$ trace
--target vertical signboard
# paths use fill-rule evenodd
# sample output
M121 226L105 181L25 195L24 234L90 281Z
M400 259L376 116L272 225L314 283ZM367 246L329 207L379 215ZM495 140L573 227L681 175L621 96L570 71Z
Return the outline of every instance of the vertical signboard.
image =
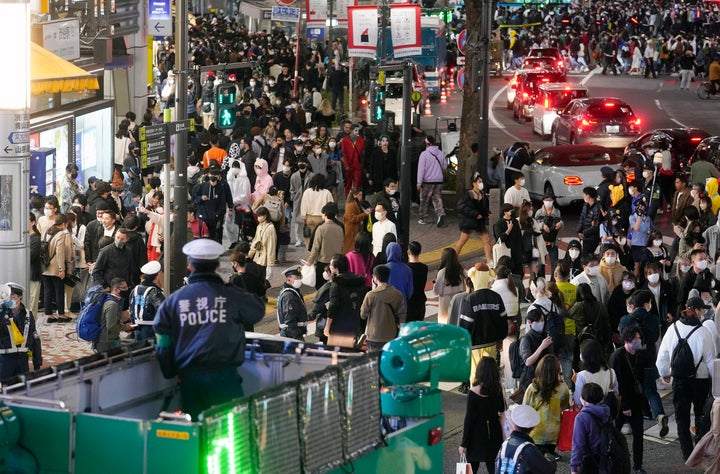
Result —
M390 8L391 28L393 51L394 58L399 58L418 55L422 54L421 17L421 9L419 5L406 4L398 5L393 4Z
M170 0L149 0L148 5L148 31L151 36L170 36L173 34L172 23L172 14Z
M306 0L306 24L315 26L320 25L325 25L329 16L328 3L326 0Z
M357 6L357 0L336 0L337 11L336 18L339 24L348 23L349 16L348 9L350 7Z
M350 57L361 57L374 58L376 54L378 35L378 10L376 5L369 6L352 6L348 7L348 53Z

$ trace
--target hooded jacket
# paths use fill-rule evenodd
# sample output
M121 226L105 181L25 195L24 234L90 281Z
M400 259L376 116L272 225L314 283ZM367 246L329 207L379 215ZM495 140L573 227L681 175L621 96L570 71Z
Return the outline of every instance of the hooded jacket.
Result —
M599 264L599 274L607 281L608 290L610 293L620 284L621 284L623 272L627 270L619 261L619 258L612 266L607 263L603 257Z
M711 177L705 184L708 196L710 197L712 204L712 213L716 216L720 208L720 194L718 194L718 181L716 177Z
M359 335L361 331L360 324L360 313L361 307L366 291L363 277L352 273L348 272L334 276L330 286L329 295L329 301L327 317L333 320L330 329L330 333L334 335L345 335L354 336Z
M401 255L401 246L396 242L392 242L387 246L386 253L388 258L387 265L391 271L388 283L398 290L403 296L406 302L413 293L413 284L412 271L408 265L402 262Z
M572 442L572 451L570 461L570 467L572 472L578 472L584 456L591 454L597 455L601 455L601 426L600 422L605 423L610 417L610 408L604 404L596 405L585 405L575 419Z
M252 202L256 201L269 191L269 190L273 185L273 181L268 171L268 164L266 160L259 158L255 162L255 166L260 165L261 169L256 172L256 178L254 190L252 194Z
M231 165L227 173L227 182L231 191L233 203L236 206L240 205L248 209L252 203L250 202L251 186L244 163L240 161L236 161L241 166L237 169Z

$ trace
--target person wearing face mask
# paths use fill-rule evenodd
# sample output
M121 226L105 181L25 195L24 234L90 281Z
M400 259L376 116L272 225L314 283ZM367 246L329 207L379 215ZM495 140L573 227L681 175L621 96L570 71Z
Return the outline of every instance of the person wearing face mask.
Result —
M294 230L295 235L293 237L291 231L291 240L295 238L295 247L302 247L304 243L303 231L304 225L301 212L301 204L305 192L310 186L314 173L310 169L306 158L304 157L297 161L298 170L293 173L290 178L290 193L292 205L292 221L291 230Z
M514 209L511 203L506 203L501 206L502 217L493 225L493 231L496 241L504 243L510 250L512 256L519 256L523 254L523 243L521 230L518 220L512 217ZM513 263L511 269L514 274L519 275L523 275L522 258L513 258Z
M701 324L701 318L709 308L700 297L687 299L686 307L680 319L671 325L662 341L657 357L656 366L665 384L672 381L673 399L677 428L683 459L688 459L694 447L693 436L690 430L690 411L692 405L696 420L703 420L704 406L710 391L711 382L710 378L713 368L713 362L715 357L714 346L710 332ZM680 372L679 364L673 362L673 355L679 343L680 338L685 339L692 352L693 364L695 364L695 374ZM698 433L701 437L704 433Z
M69 163L65 169L65 176L60 185L60 209L62 213L66 213L72 205L73 200L76 195L85 193L84 189L77 179L78 179L79 169L74 163Z
M357 236L363 228L366 228L367 221L370 214L370 206L367 202L363 201L363 191L359 188L353 188L348 195L345 207L345 212L343 216L344 234L344 240L343 251L347 253L353 250Z
M612 419L611 409L603 402L607 392L597 383L590 382L582 385L582 392L579 388L574 394L575 404L583 407L575 419L575 423L572 438L572 452L570 460L570 469L572 473L582 472L582 468L588 463L600 458L606 454L602 448L600 425Z
M518 222L520 226L523 244L522 262L524 266L529 266L531 262L539 258L540 254L537 245L535 228L534 223L532 202L526 201L522 203L518 216ZM541 232L537 232L538 238Z
M578 224L577 231L578 238L583 242L583 254L593 254L600 242L599 227L602 220L603 220L601 203L598 192L594 187L587 187L583 189L584 201Z
M672 265L667 248L663 244L663 238L662 233L658 230L653 230L649 232L647 246L642 252L640 256L639 267L639 274L642 279L645 274L645 268L650 263L657 263L663 270L664 274L669 274Z
M255 211L258 223L253 239L250 245L250 250L248 256L264 270L275 262L277 242L277 237L276 228L270 220L270 213L266 208L261 206Z
M705 194L700 194L698 201L699 217L699 221L701 228L702 232L704 232L715 225L717 221L717 216L713 213L712 208L712 204L711 200L709 196Z
M646 162L644 165L642 174L644 183L643 190L642 190L645 197L645 201L648 203L647 214L654 222L662 201L662 192L659 183L656 178L654 165Z
M196 207L196 216L207 225L210 238L220 243L222 239L222 231L225 214L233 210L232 194L226 184L221 182L221 173L219 167L214 167L209 170L209 180L196 187L193 198L193 202Z
M367 321L365 333L367 337L368 352L379 352L385 344L396 337L399 329L406 319L406 307L402 293L388 283L391 273L390 268L385 265L378 265L373 271L373 280L376 286L365 295L360 310L360 318Z
M47 232L55 223L55 217L59 212L59 203L56 196L52 195L45 198L43 213L38 220L37 225L43 239Z
M549 255L551 268L554 269L558 260L558 249L557 242L559 231L563 228L564 224L562 220L560 210L554 206L555 201L555 197L552 192L546 192L543 198L543 206L535 211L534 220L535 232L541 235L537 238L538 244L539 256L541 264L540 273L544 275L544 268L545 256Z
M249 256L251 250L251 246L249 242L241 242L235 248L230 258L231 266L236 273L231 278L230 283L251 293L256 295L264 301L267 300L266 296L266 292L269 286L266 277L266 269L255 262Z
M524 202L531 202L528 191L524 188L525 182L525 175L521 172L516 172L513 176L513 185L507 189L504 195L504 203L512 205L518 211Z
M700 318L702 325L710 332L714 346L713 352L717 355L720 344L720 339L718 336L718 330L714 319L715 317L715 308L713 302L713 292L706 288L693 288L688 295L690 299L697 297L701 299L706 306L710 306L705 311Z
M526 333L520 337L519 350L520 356L524 363L519 383L519 387L517 392L521 401L527 388L535 377L535 369L539 361L548 354L552 354L552 338L545 333L545 319L540 309L533 309L527 312L526 321ZM515 401L518 399L512 395L511 398Z
M462 249L474 231L478 234L483 243L486 261L490 261L492 257L490 238L488 232L488 226L491 215L489 208L489 200L485 194L483 178L480 173L476 172L472 181L472 189L466 192L462 199L458 203L458 211L460 215L460 237L454 248L457 254L460 255Z
M343 249L344 232L340 223L336 220L337 214L337 207L335 203L329 202L320 208L321 221L313 231L311 238L312 239L308 246L309 253L306 264L308 266L315 265L316 279L316 289L319 289L322 284L320 277L324 268L330 261L333 255L342 253ZM322 176L317 175L314 179Z
M679 240L678 255L687 257L690 256L691 251L698 249L706 249L705 243L705 239L702 235L702 228L699 220L691 220L688 224L684 232L683 237Z
M604 277L599 274L599 262L597 257L591 254L587 254L582 257L581 263L582 261L583 272L578 275L570 281L578 287L582 282L588 284L592 290L593 294L598 301L604 305L609 298L609 293L608 284Z
M651 313L657 314L660 318L662 327L661 330L664 334L666 327L675 320L678 306L676 297L677 291L671 282L662 277L662 270L659 264L652 261L645 266L643 283L639 285L639 289L647 289L653 294ZM679 266L684 265L680 261ZM688 264L688 269L691 268Z
M307 155L308 162L316 174L320 174L324 176L327 181L328 175L327 169L328 167L328 157L322 150L322 146L318 144L311 143L312 149L311 147L312 152Z
M647 472L642 468L643 462L644 435L643 422L643 409L647 402L643 393L642 386L643 375L647 369L653 369L653 360L643 348L643 342L641 330L636 326L629 326L621 332L623 345L614 351L609 360L609 364L617 376L618 392L620 396L620 408L618 416L615 421L616 428L620 429L626 421L629 421L633 436L632 449L632 459L635 474L643 474Z
M341 139L339 145L343 155L342 159L345 175L345 195L347 195L352 187L362 187L362 161L365 150L365 140L360 134L360 126L353 124L350 128L350 133Z
M2 305L0 312L0 366L0 379L3 380L11 377L25 374L29 372L29 360L32 359L34 370L39 370L42 365L42 347L40 338L37 331L34 315L27 309L23 303L24 288L17 283L10 282L0 287L3 299L7 299ZM13 334L15 328L22 336L22 341L16 340Z
M581 255L581 244L579 240L573 239L568 244L567 250L561 261L568 265L570 272L569 279L575 278L578 275L583 271L580 255Z
M329 264L324 269L322 277L324 283L316 293L312 300L313 306L308 315L309 321L316 321L315 331L315 335L319 340L321 344L327 344L328 337L324 335L324 329L327 323L327 318L329 302L330 288L333 277Z
M307 332L307 325L308 317L306 307L300 289L302 286L302 276L300 267L294 266L287 269L283 272L285 280L277 300L277 317L281 336L300 340L304 340L304 336Z
M577 286L576 301L569 311L569 317L575 321L576 327L578 344L582 345L583 342L588 339L596 339L604 349L610 348L610 325L607 307L596 298L592 291L590 286L586 283L579 283Z
M647 214L644 201L638 201L635 205L633 214L630 215L629 222L628 238L631 243L631 253L634 263L632 269L636 274L640 269L640 262L644 251L648 243L648 235L653 226L653 222Z
M376 220L373 225L372 232L373 254L377 256L382 250L383 239L386 234L392 234L397 238L397 232L395 224L387 217L389 213L388 208L391 206L386 202L380 201L375 206L374 216Z
M631 254L631 248L627 239L626 232L622 229L614 229L612 236L613 237L612 244L616 247L618 254L618 259L621 265L622 265L626 268L633 268L635 263Z
M623 273L628 270L619 262L617 249L611 245L609 246L605 246L601 249L602 255L599 265L599 274L606 280L608 287L608 291L611 293L621 282Z
M329 266L333 281L330 285L327 317L327 321L322 333L328 338L327 342L328 346L354 347L361 347L364 341L360 336L362 332L361 317L361 306L366 293L364 277L350 271L348 258L341 254L336 254L331 257Z
M390 148L390 138L386 135L381 135L378 141L378 145L373 151L369 159L365 163L365 176L370 191L374 193L382 190L383 184L386 179L390 178L396 180L399 178L396 161L396 151Z
M632 272L625 270L622 274L622 279L619 285L611 293L608 304L608 314L612 341L616 348L622 344L620 340L619 324L622 317L630 313L627 309L626 300L636 291L637 285L636 278Z
M127 229L121 227L117 231L114 237L114 244L105 247L100 250L99 254L91 273L91 277L94 283L103 286L108 292L110 289L109 282L115 278L122 278L132 288L139 283L140 270L131 251L126 245L129 238ZM124 299L122 309L127 310L129 306L129 302L128 298L130 289L121 293Z

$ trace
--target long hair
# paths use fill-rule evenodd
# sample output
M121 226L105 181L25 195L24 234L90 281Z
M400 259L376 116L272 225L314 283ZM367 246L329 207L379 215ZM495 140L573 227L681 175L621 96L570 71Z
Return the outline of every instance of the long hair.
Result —
M363 258L367 258L372 251L372 247L371 234L367 232L360 232L356 237L354 243L354 250L360 254L361 254Z
M518 296L518 292L513 280L512 276L511 271L506 265L501 265L495 268L495 277L496 281L502 279L507 279L507 286L510 291L516 296Z
M532 203L529 201L524 201L521 206L519 213L518 219L521 229L525 230L532 229L533 225L533 218L528 215L528 211L532 211Z
M443 250L441 257L441 261L439 269L445 269L445 283L450 286L457 286L462 283L464 274L462 266L460 264L456 251L452 248L448 247Z
M582 361L582 365L584 369L591 373L596 373L602 369L607 370L608 368L608 364L604 358L601 344L596 339L588 339L582 346L580 350L580 354Z
M480 394L484 396L497 396L502 397L503 391L500 382L500 377L497 363L495 359L487 356L483 356L478 364L473 382L473 386L480 385Z
M355 195L361 192L362 192L362 188L358 187L352 187L346 198L346 203L350 203L355 202L362 211L362 209L361 202L356 199Z
M585 283L580 283L577 288L576 293L576 301L583 302L595 302L598 300L593 293L591 288L589 284Z
M561 372L561 368L559 360L554 354L547 354L539 362L536 368L535 373L534 383L537 387L544 404L549 404L557 388L560 384L559 376Z

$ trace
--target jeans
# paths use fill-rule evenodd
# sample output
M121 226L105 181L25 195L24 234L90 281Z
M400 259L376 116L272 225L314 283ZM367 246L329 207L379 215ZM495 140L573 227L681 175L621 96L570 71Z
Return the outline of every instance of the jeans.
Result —
M632 432L633 439L632 444L632 452L633 468L638 469L642 467L643 461L643 444L644 438L643 429L643 417L642 398L638 398L637 400L633 400L630 405L631 416L625 416L621 409L615 421L615 425L617 429L621 429L626 420L629 422Z
M673 379L673 405L675 412L678 434L684 461L689 457L693 450L694 444L690 430L690 411L692 403L696 425L701 421L704 414L704 406L710 390L711 382L709 378L703 379Z
M566 334L564 336L564 343L562 348L558 355L561 366L563 379L568 387L571 391L575 391L575 386L572 380L573 371L574 351L576 340L575 336Z
M651 368L646 370L643 386L643 393L650 407L652 418L655 419L661 414L665 414L661 399L658 393L656 384L657 374L655 369Z

